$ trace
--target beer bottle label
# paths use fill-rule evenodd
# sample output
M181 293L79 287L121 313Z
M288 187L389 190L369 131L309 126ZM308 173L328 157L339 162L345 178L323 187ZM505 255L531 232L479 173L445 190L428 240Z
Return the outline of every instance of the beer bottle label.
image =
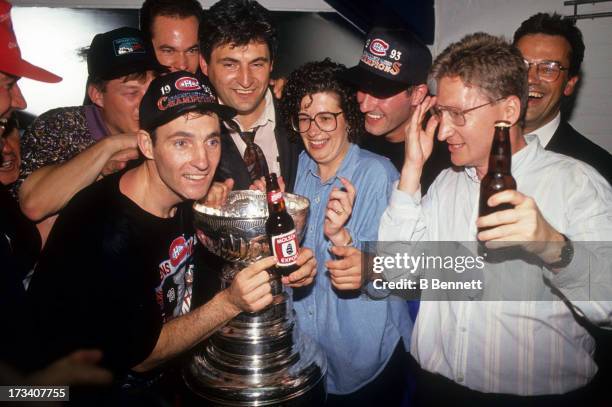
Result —
M272 236L271 241L273 253L277 260L277 267L287 267L295 264L298 256L298 243L295 229L288 232L274 236Z
M283 193L280 191L270 191L272 192L268 192L268 202L275 204L277 204L282 198L283 200Z

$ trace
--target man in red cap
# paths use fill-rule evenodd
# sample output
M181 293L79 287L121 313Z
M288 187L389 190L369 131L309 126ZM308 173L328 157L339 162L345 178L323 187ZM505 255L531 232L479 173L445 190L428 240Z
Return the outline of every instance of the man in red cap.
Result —
M12 26L10 15L11 5L4 0L0 0L0 152L0 239L0 308L11 312L3 312L0 318L0 326L11 327L2 336L3 345L0 349L0 384L53 384L102 383L111 381L110 373L93 364L102 357L99 351L76 351L29 377L23 378L2 362L11 362L15 367L20 365L21 347L24 341L24 308L25 292L22 280L31 268L40 248L40 238L36 229L23 215L5 186L8 180L14 181L19 165L19 136L12 117L15 110L20 110L26 108L26 102L17 83L21 76L45 82L59 82L61 78L22 59ZM5 157L11 157L7 166Z
M20 77L26 77L45 82L59 82L61 78L22 59L20 50L14 34L10 17L11 4L1 0L0 5L0 83L2 95L0 97L0 133L4 139L4 144L0 151L2 155L2 163L0 167L0 183L7 185L16 181L19 173L20 160L19 135L13 114L15 110L25 109L26 103L17 83Z
M9 246L10 256L18 263L19 273L26 273L31 269L40 250L40 237L35 227L21 212L17 204L10 195L5 185L15 181L15 175L19 170L18 165L20 161L19 152L19 137L13 116L14 111L25 109L27 105L17 83L22 76L45 82L59 82L61 78L22 59L20 50L15 37L10 16L11 4L1 0L0 5L0 150L2 154L0 158L0 205L2 218L7 217L0 224L0 245L6 242ZM8 274L2 273L4 278Z

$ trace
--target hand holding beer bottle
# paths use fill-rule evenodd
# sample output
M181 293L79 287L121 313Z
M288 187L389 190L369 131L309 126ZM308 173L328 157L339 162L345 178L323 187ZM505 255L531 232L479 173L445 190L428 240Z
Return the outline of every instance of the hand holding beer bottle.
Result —
M485 242L488 248L497 248L510 247L519 244L526 250L539 256L545 263L552 264L558 260L562 246L558 244L564 242L564 236L554 229L545 219L541 213L534 199L517 191L517 184L511 173L511 148L510 135L511 123L501 121L496 123L487 172L481 183L479 210L479 217L476 224L479 229L478 240Z

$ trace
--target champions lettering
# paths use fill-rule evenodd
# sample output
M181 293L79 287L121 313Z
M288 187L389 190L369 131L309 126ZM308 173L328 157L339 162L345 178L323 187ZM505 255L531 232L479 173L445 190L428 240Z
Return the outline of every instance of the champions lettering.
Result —
M360 61L367 65L384 72L393 75L398 75L401 69L402 63L398 62L392 62L381 59L375 56L371 55L367 53L363 53Z
M204 94L198 93L191 93L185 96L179 95L168 98L167 96L163 96L158 99L157 106L160 111L163 111L169 108L179 105L183 104L200 103L210 103L210 101Z

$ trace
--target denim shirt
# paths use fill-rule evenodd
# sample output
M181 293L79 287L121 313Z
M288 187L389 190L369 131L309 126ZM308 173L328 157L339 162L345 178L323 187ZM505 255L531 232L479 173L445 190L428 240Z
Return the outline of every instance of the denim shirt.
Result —
M394 181L398 179L398 173L389 160L352 144L335 176L324 182L319 178L317 165L304 150L299 158L295 193L310 198L310 214L307 231L302 245L312 249L317 261L317 274L311 286L294 291L294 307L300 329L320 344L327 356L328 362L327 390L332 394L345 394L352 393L376 378L386 365L399 341L403 336L405 343L405 349L409 349L409 343L412 327L408 306L405 301L394 299L372 300L366 294L338 291L333 288L325 264L332 256L328 249L332 246L325 236L323 227L327 203L333 187L343 188L339 176L349 179L356 189L356 197L351 217L345 226L350 232L355 246L359 248L363 242L376 240L380 218L387 205Z

